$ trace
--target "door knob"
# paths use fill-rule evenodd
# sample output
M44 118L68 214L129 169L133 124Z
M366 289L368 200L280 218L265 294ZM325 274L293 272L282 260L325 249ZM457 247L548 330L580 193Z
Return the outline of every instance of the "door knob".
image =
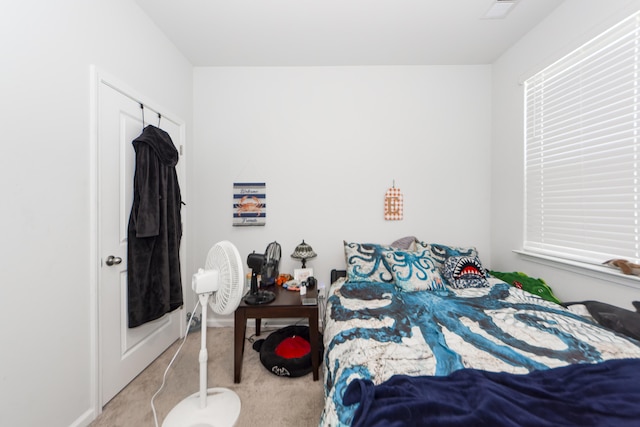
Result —
M105 262L108 266L112 266L114 265L119 264L122 262L122 258L113 256L114 255L109 255L111 256L108 256Z

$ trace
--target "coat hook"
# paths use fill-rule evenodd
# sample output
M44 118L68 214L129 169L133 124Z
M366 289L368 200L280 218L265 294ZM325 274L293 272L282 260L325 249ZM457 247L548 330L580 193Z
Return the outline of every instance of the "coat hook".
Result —
M160 113L158 113L158 127L157 125L158 129L160 126L160 122L162 117Z
M144 110L144 106L141 102L140 104L140 106L142 113L142 126L144 130L145 125Z

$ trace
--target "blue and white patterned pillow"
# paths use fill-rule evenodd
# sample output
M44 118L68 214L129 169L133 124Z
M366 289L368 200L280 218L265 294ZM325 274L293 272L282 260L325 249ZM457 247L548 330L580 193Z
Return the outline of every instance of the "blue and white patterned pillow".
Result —
M358 243L349 243L344 241L345 258L347 269L347 280L354 282L379 282L392 283L394 279L386 260L384 253L395 250L388 246L384 246L376 244Z
M442 268L447 258L454 256L460 256L479 257L478 250L474 247L457 247L419 241L416 244L416 251L429 250L429 255L436 263L439 268Z
M398 288L404 291L437 290L444 290L446 288L438 268L430 257L428 251L419 252L399 251L387 252L385 256L394 278L395 283Z
M443 267L443 275L451 287L458 289L469 288L488 287L489 283L486 277L486 271L482 265L478 257L460 256L452 256L447 258Z

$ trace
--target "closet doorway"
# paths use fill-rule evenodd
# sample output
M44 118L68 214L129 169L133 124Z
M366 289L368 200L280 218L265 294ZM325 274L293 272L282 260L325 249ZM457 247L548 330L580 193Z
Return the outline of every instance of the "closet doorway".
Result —
M128 221L132 205L135 156L132 142L142 131L144 125L152 124L168 132L181 155L177 167L178 178L184 195L185 160L182 155L184 139L184 123L166 116L158 107L148 105L140 97L116 82L100 73L96 73L97 112L96 117L97 197L97 250L99 259L97 269L97 327L99 402L100 409L167 348L181 336L185 324L183 308L176 310L161 318L132 329L128 328L127 293L127 237ZM185 291L184 234L181 246L181 266L184 295L189 295ZM183 222L187 215L183 206L182 213Z

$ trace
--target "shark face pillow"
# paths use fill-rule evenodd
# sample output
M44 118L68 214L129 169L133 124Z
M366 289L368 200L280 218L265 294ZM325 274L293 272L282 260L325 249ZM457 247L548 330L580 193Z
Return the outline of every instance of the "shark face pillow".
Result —
M450 287L458 289L469 288L488 287L489 283L486 278L486 272L477 257L469 256L451 256L446 259L442 268L442 272Z

